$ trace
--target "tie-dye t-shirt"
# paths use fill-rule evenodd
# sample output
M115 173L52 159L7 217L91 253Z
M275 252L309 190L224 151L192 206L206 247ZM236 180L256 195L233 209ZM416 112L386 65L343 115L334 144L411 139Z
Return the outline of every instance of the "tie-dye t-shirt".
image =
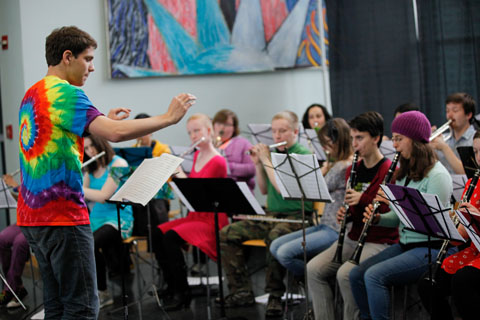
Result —
M21 179L21 186L18 199L17 214L17 224L21 226L67 226L88 224L89 220L87 208L84 199L82 185L83 181L81 169L83 158L83 136L92 120L101 114L93 105L82 90L55 76L47 76L31 87L26 93L22 101L19 114L19 136Z

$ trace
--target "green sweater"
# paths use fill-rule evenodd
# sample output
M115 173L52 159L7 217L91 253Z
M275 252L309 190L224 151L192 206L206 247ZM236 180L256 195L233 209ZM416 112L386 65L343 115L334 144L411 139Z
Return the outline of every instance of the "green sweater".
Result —
M423 193L436 194L443 205L448 206L453 189L451 176L444 166L438 161L428 173L426 177L419 181L415 181L411 180L407 187L416 189ZM393 210L381 215L379 226L392 227L399 226L400 230L400 243L404 244L428 241L428 236L405 229L405 225L401 222ZM405 178L396 181L396 185L405 185ZM437 238L433 238L430 240L438 240ZM393 208L391 204L389 208Z
M267 177L267 203L268 211L278 213L292 213L301 211L301 201L297 200L285 200L280 193L278 193ZM312 154L307 148L303 146L298 143L296 143L289 148L288 149L288 153L303 154ZM313 211L313 203L309 201L305 201L305 211Z

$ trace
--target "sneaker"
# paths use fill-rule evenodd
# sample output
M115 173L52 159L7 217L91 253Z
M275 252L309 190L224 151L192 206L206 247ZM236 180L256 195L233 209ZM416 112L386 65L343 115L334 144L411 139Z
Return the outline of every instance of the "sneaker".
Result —
M239 291L232 294L227 295L224 300L225 304L223 305L227 308L241 307L248 306L255 304L255 299L252 291ZM220 306L220 299L218 296L215 300L216 304Z
M7 308L16 308L21 307L21 305L18 300L13 297L6 305ZM27 290L23 287L22 287L18 289L16 293L19 299L22 300L28 295L28 294ZM13 294L11 295L13 296Z
M283 313L283 307L281 299L281 297L277 297L270 295L269 296L268 301L266 309L266 317L278 317L282 315Z
M109 305L112 305L114 302L113 298L108 291L109 290L100 291L99 289L98 294L99 298L100 308L102 308Z
M13 296L13 294L9 291L3 290L0 295L0 306L5 306L12 300Z

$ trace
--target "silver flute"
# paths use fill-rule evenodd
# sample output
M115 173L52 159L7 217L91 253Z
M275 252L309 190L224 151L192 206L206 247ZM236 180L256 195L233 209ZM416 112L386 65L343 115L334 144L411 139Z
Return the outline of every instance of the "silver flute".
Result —
M274 149L274 148L286 145L288 143L285 141L283 141L281 142L269 145L268 148L270 149ZM247 154L251 154L251 151L250 150L245 153Z
M448 129L449 129L449 125L450 125L452 121L450 118L447 122L440 127L435 130L431 135L429 139L430 142L442 134ZM444 140L448 140L449 136Z
M202 136L202 137L190 146L190 147L178 156L181 158L185 157L185 156L193 151L201 142L205 141L205 137Z
M105 155L105 151L103 151L98 154L94 156L82 164L82 168L84 168L90 164L95 161L99 158Z

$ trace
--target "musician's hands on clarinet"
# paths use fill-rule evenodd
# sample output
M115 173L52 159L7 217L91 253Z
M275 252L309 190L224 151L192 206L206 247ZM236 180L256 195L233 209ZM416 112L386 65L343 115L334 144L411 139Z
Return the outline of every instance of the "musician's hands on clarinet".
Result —
M358 204L362 195L362 192L358 192L353 189L348 189L346 190L345 199L345 203L346 203L350 206L354 206Z
M113 120L123 120L129 117L131 110L132 109L119 107L120 108L114 108L109 111L107 117Z
M373 204L369 204L365 209L363 221L364 223L372 216L373 208ZM380 213L377 212L372 222L375 226L376 223L377 225L380 220Z
M197 98L191 94L183 93L178 95L173 98L165 115L169 119L169 123L174 124L180 121L192 105L195 104Z
M344 206L341 206L337 212L336 219L337 219L337 223L340 224L341 224L341 223L345 217L346 215L346 210Z

